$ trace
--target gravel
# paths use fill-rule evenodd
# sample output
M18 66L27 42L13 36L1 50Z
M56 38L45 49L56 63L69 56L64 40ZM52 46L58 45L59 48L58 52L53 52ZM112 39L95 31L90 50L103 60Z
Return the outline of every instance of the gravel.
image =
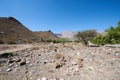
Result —
M7 58L0 58L0 80L120 80L120 48L118 47L107 47L103 46L99 47L86 47L79 43L66 43L64 44L33 44L35 45L25 49L15 51L12 53L16 54L12 56ZM56 59L55 55L58 54Z

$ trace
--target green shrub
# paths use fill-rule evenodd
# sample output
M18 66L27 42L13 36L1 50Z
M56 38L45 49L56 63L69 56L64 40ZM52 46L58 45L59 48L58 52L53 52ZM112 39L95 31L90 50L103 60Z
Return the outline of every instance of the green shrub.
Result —
M13 56L13 53L11 52L5 52L7 53L0 54L0 57L5 58L7 58Z
M87 45L87 42L93 38L97 35L97 32L94 30L85 30L87 31L82 31L77 33L75 36L78 40L79 42L80 40L83 44Z
M93 38L91 41L92 42L96 44L120 44L120 23L119 21L117 27L111 27L106 30L105 29L106 35L102 36L104 35L99 35Z
M91 42L95 44L102 45L106 44L108 42L106 37L101 35L98 35L92 39Z
M61 43L70 42L70 40L66 38L60 38L56 40L48 40L45 42L50 42L57 43Z

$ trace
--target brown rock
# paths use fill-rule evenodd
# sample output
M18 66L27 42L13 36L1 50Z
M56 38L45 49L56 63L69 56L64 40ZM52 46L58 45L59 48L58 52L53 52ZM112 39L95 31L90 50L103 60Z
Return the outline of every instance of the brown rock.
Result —
M59 63L53 63L54 68L57 69L63 66Z
M78 58L76 62L76 63L78 67L79 68L83 67L82 61L84 60L79 58Z

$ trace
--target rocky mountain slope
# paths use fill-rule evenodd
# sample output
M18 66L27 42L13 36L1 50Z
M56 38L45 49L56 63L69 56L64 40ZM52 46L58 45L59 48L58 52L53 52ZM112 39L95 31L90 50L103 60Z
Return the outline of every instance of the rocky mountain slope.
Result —
M1 17L0 20L0 41L4 43L19 43L23 42L27 41L26 42L31 40L32 39L37 37L32 33L34 32L31 31L27 28L21 23L19 21L12 17L7 17L9 18L5 17Z
M51 31L38 31L34 32L34 34L41 38L41 39L45 41L50 40L57 40L59 38Z
M48 39L52 39L56 38L52 32L39 32L40 33L38 36L38 32L35 33L34 33L30 30L24 26L24 25L14 18L12 17L0 17L0 43L11 43L9 44L18 43L29 43L33 41L42 41Z

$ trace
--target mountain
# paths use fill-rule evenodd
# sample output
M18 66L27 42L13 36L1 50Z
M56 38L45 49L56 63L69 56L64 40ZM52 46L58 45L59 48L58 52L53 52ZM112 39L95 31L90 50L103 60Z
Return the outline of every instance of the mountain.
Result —
M12 17L0 17L0 43L12 43L10 44L15 43L21 43L31 41L31 39L37 38L37 36L33 34L34 33L27 28L21 23L19 21Z
M34 32L34 34L41 38L41 39L45 41L50 40L57 40L58 38L53 32L49 30L50 31L38 31Z
M67 38L71 40L75 39L74 38L75 32L69 30L67 31L61 32L59 35L59 37L63 38Z
M53 39L57 39L57 38L51 31L47 31L43 32L42 31L38 32L33 32L27 28L20 22L16 19L12 17L0 17L0 42L1 44L6 43L12 44L17 43L30 43L36 41L34 42L39 42L51 39L51 40Z

